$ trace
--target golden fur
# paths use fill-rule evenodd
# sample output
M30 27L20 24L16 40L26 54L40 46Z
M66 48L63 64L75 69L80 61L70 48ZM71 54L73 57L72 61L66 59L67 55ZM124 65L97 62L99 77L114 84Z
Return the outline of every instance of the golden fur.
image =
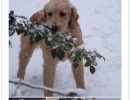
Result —
M44 22L48 24L49 25L54 25L58 26L58 29L59 31L64 33L66 31L64 30L69 30L72 34L72 35L77 37L78 39L76 43L74 43L78 46L84 43L82 39L82 33L79 25L77 19L78 21L79 14L78 16L77 11L75 7L67 0L51 0L45 5L44 9L39 11L32 15L30 19L33 20L34 20L41 24ZM54 84L56 66L59 61L58 58L53 59L51 54L51 50L53 49L46 49L46 45L44 42L44 40L39 41L38 43L36 42L32 45L30 45L30 40L29 42L30 36L24 36L22 33L21 38L21 42L19 58L19 67L17 75L18 78L24 79L25 73L26 68L29 61L35 48L39 45L42 50L44 62L43 66L44 70L43 71L43 82L45 86L49 87L53 87L53 82ZM72 65L72 69L77 88L81 88L85 89L84 78L84 72L83 61L80 61L79 66L75 69ZM69 50L66 50L64 59L62 61L66 60L67 59L70 52ZM44 96L52 96L53 94L46 91L44 91ZM70 62L72 63L71 59Z

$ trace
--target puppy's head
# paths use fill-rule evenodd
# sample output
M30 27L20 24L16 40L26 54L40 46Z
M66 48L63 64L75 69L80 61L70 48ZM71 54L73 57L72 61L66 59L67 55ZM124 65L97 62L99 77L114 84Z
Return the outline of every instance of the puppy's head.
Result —
M43 10L44 12L44 21L49 25L56 26L58 27L58 31L62 32L66 32L64 31L68 28L74 28L74 25L77 20L79 16L78 15L75 7L67 0L51 0L50 2L46 4Z

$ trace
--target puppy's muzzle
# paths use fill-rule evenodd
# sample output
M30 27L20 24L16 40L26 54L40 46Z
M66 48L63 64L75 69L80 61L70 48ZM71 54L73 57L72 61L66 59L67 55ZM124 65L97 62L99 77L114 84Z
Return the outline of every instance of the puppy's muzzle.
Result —
M55 34L58 30L58 26L54 25L52 27L52 33Z

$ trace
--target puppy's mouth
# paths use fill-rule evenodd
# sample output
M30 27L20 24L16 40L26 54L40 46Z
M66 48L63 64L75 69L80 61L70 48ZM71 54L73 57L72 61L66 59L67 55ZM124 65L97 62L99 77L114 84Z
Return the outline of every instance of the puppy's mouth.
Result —
M51 30L53 35L54 34L58 31L58 26L54 25L53 25Z
M54 33L59 32L64 33L65 31L66 30L61 30L58 26L54 25L51 27L51 30L52 34L56 34Z

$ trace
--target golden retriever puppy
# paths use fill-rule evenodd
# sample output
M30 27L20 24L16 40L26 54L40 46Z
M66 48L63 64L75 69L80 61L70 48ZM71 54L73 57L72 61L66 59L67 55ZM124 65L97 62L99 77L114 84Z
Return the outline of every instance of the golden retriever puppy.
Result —
M78 40L77 40L75 44L78 46L84 43L82 37L82 33L79 25L77 19L78 21L79 14L78 16L77 11L75 7L67 0L51 0L45 5L44 9L39 11L32 15L30 19L34 21L34 20L41 24L43 23L43 22L53 26L54 25L58 27L58 31L62 32L63 33L67 30L69 30L73 36L76 36ZM55 74L56 66L59 61L59 59L57 58L53 59L51 53L52 48L48 49L46 49L46 45L43 39L37 43L36 41L33 45L30 45L30 40L29 42L30 36L23 36L25 35L21 34L21 46L19 57L19 67L17 75L18 78L23 79L24 79L25 73L26 68L29 61L35 48L39 45L42 50L44 63L43 66L43 82L45 86L54 88L53 87L55 76ZM79 62L79 66L75 69L72 65L72 70L76 84L76 87L79 88L85 89L84 78L84 71L83 60ZM70 54L70 50L66 50L64 59L62 61L66 60L67 59L69 54ZM44 96L53 96L53 94L46 91L44 91ZM69 61L72 63L72 60Z

